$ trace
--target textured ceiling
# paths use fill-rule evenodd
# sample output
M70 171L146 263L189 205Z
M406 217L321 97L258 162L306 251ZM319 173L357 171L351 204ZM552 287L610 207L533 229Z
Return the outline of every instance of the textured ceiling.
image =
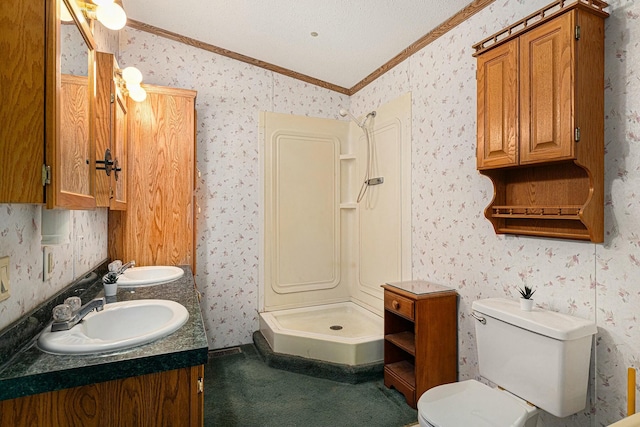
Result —
M130 18L154 26L346 88L350 88L386 63L406 48L469 4L471 0L292 0L239 0L235 1L215 0L124 0L124 6ZM318 33L317 37L310 36L312 32Z

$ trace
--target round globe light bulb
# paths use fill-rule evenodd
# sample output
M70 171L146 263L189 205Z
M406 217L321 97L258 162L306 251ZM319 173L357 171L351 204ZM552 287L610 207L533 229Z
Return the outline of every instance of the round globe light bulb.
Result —
M127 19L125 11L118 4L114 3L109 3L97 6L96 11L96 16L99 21L107 28L113 30L119 30L123 28L126 24Z
M97 6L107 6L115 1L113 0L92 0L93 3Z
M137 102L141 102L145 100L147 96L147 94L145 90L139 85L134 85L130 87L128 86L127 85L127 89L129 92L129 97L135 101Z
M124 79L128 86L133 86L137 85L139 86L143 78L142 74L136 67L130 66L122 70L122 78Z

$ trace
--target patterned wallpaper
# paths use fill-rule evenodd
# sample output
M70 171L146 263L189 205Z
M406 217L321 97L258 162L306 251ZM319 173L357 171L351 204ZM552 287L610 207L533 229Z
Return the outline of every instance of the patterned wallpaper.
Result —
M200 212L197 219L196 282L204 297L202 307L210 348L220 348L251 342L253 332L258 329L258 290L261 193L258 130L259 111L264 111L338 119L339 108L349 106L349 97L240 62L143 32L126 28L121 37L119 63L122 68L133 64L140 69L144 77L143 83L155 84L197 90L196 108L198 116L197 135L197 166L201 174L197 191L197 196Z
M360 115L412 90L413 106L412 200L413 206L413 276L455 287L461 295L459 323L460 379L478 378L472 320L467 316L473 299L497 296L516 297L516 287L525 284L537 286L536 301L540 306L594 320L598 323L597 347L592 361L591 404L584 412L561 420L544 414L545 426L602 426L624 416L626 396L626 367L640 365L639 321L636 314L640 296L636 282L640 268L640 201L636 193L640 183L640 101L636 95L640 87L640 3L632 0L610 0L610 16L606 21L605 111L606 177L606 241L602 244L510 236L496 236L482 213L491 198L491 183L475 170L475 63L470 45L545 5L549 0L499 0L417 53L349 99L348 97L220 56L131 29L123 30L120 39L120 66L135 65L142 70L146 83L197 89L198 131L199 205L196 280L205 297L202 305L211 348L221 348L251 341L251 333L257 329L260 195L259 185L258 114L260 110L338 119L337 111L343 106ZM106 210L72 212L72 245L58 249L56 274L50 283L42 283L42 254L39 242L40 206L0 204L0 255L12 255L12 298L0 304L0 329L14 320L106 255Z
M478 377L473 325L467 314L472 300L494 296L515 297L516 287L524 283L538 287L537 303L544 307L596 320L600 326L590 394L593 405L583 413L562 420L547 416L544 421L550 425L605 425L622 417L625 408L625 366L638 364L637 322L632 309L640 299L631 282L639 266L640 228L634 227L638 211L635 194L639 161L634 160L631 144L637 141L640 105L625 96L640 84L629 62L636 47L633 25L640 15L640 6L630 1L612 1L612 15L607 21L607 133L607 241L604 245L546 239L496 235L482 213L491 198L491 183L475 170L475 63L470 46L475 42L549 3L545 1L503 0L497 2L402 63L350 99L343 96L263 70L128 28L121 44L121 66L137 64L145 76L145 82L197 89L198 93L198 166L202 173L198 196L200 202L197 282L205 295L204 311L211 348L219 348L249 342L251 332L257 328L259 211L260 207L257 113L261 110L333 118L341 105L360 114L387 102L409 90L413 92L413 276L454 286L460 293L460 378Z
M58 292L75 279L80 278L107 258L107 209L99 209L88 211L66 211L70 216L69 239L70 243L49 247L53 255L54 265L52 275L47 281L43 281L43 249L41 245L41 219L43 207L39 205L17 204L0 204L0 256L10 256L10 279L11 283L10 298L0 303L0 330L4 328Z
M599 329L590 385L591 405L582 413L561 420L544 414L546 426L605 425L621 418L625 410L625 379L627 366L637 366L640 343L634 311L640 300L634 281L640 267L639 208L636 195L640 166L640 150L633 150L640 133L640 102L629 96L640 83L637 77L640 4L622 0L611 1L611 16L606 22L606 150L607 183L606 240L604 244L496 235L482 213L492 196L491 182L475 170L476 84L472 44L548 4L548 0L500 0L409 58L350 99L340 95L181 44L129 29L121 40L121 66L137 64L145 76L145 82L198 90L198 166L202 173L198 193L201 212L198 219L197 281L206 296L203 305L211 348L219 348L252 341L250 335L257 327L260 199L257 118L260 110L333 118L340 107L348 107L359 115L412 90L413 104L412 202L413 206L413 276L453 286L460 292L460 379L478 377L473 325L467 314L474 299L497 296L516 297L516 287L525 284L537 286L537 305L597 321Z
M461 379L478 378L474 325L469 313L472 300L489 297L516 298L516 287L525 284L537 287L536 302L540 306L594 320L598 323L597 347L592 361L591 406L582 413L561 420L544 413L545 426L596 426L607 425L622 418L626 411L626 367L640 365L640 339L637 309L640 302L637 279L640 275L640 200L637 194L640 178L640 102L636 95L640 87L640 2L627 0L609 1L611 15L606 21L605 97L606 235L604 245L546 239L496 235L482 212L493 196L490 181L475 170L476 95L475 66L471 45L547 4L549 0L498 0L489 7L400 64L396 69L351 97L352 111L359 114L396 97L404 91L411 90L413 97L413 157L412 182L413 278L427 279L456 288L461 295L459 315L459 358Z

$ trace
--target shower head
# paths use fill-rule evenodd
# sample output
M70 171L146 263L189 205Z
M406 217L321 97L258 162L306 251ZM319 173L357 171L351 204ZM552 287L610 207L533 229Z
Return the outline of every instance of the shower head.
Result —
M340 109L339 114L343 117L348 117L353 121L360 127L362 128L366 122L369 117L375 117L377 112L373 111L368 114L367 115L361 123L353 114L351 114L348 110L342 109Z
M348 117L353 121L359 126L361 126L359 120L348 111L344 109L340 109L339 114L343 117Z

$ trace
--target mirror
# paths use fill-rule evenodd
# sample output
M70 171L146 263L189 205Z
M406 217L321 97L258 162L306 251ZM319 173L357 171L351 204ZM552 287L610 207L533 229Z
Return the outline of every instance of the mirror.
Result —
M94 138L94 58L95 44L89 25L75 0L57 0L59 10L58 17L59 63L56 79L56 94L57 102L55 106L56 136L53 150L48 150L48 158L53 160L53 197L47 197L48 207L63 207L73 209L83 209L95 207L94 187L95 179L93 171L95 167Z

